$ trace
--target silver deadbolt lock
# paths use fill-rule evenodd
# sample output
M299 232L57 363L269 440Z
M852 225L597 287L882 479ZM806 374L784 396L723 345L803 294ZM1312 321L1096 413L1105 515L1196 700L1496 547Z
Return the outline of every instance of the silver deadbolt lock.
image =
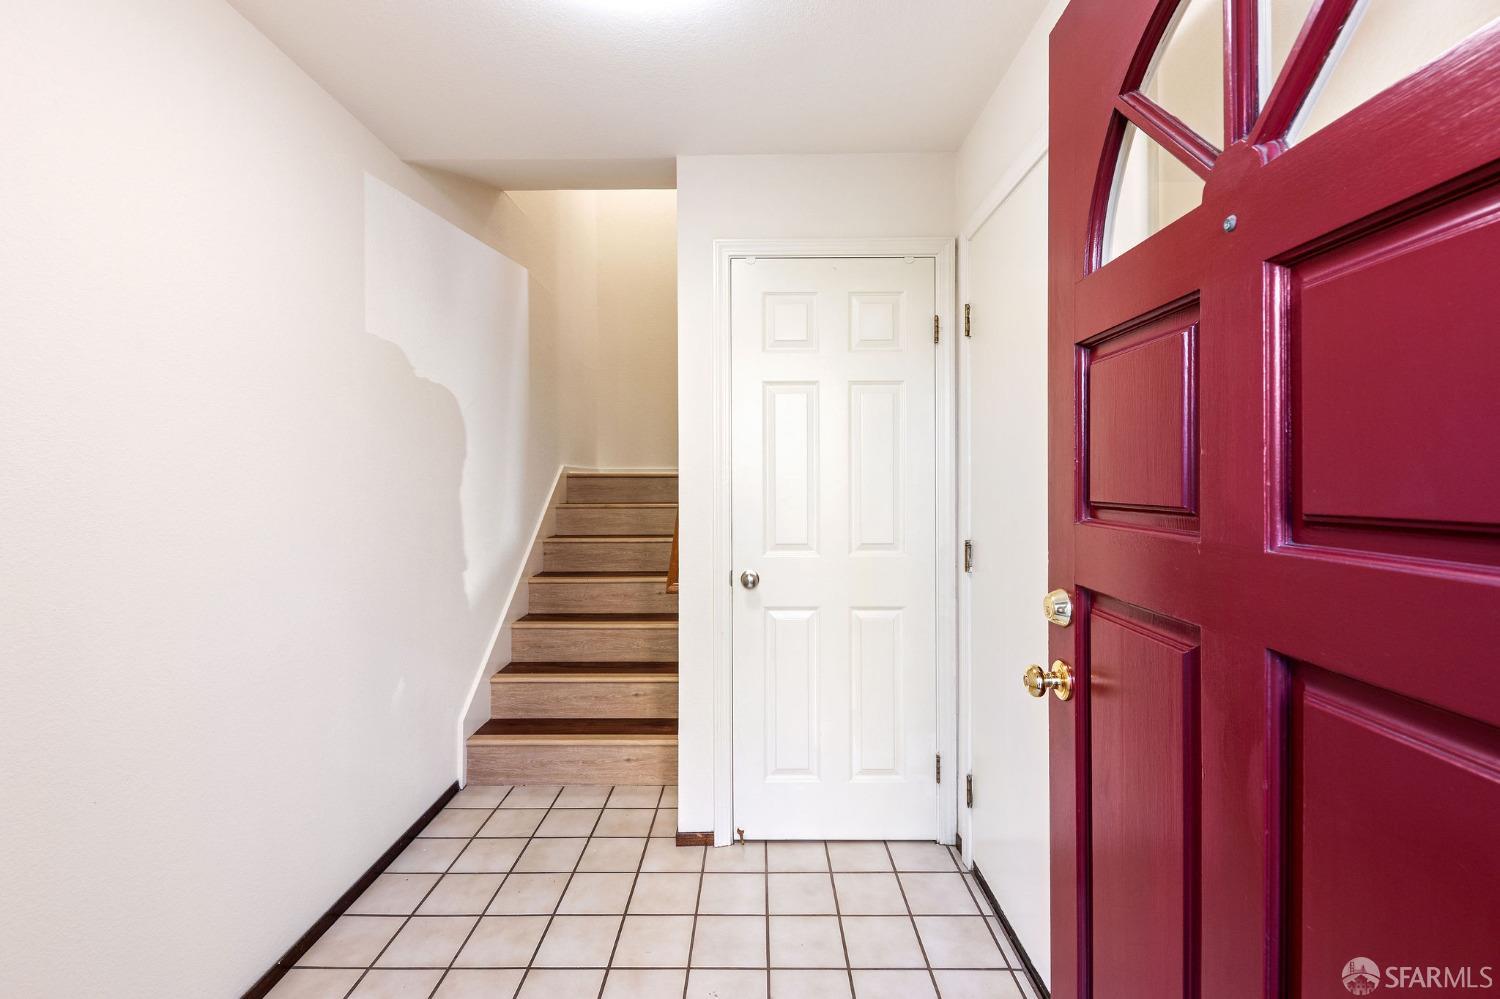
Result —
M756 588L760 582L760 578L758 573L752 570L746 570L741 573L739 578L743 587L748 590L752 590Z
M1071 623L1073 612L1073 603L1070 595L1066 590L1058 589L1046 594L1043 601L1044 616L1049 623L1062 627L1066 627Z

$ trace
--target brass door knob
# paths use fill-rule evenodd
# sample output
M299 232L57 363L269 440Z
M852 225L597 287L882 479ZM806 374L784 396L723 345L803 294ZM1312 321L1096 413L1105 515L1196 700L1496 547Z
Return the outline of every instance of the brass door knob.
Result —
M1071 668L1061 660L1054 660L1049 669L1045 671L1040 666L1033 664L1023 673L1023 686L1032 697L1041 698L1050 689L1059 700L1066 701L1071 698L1073 690L1073 678Z

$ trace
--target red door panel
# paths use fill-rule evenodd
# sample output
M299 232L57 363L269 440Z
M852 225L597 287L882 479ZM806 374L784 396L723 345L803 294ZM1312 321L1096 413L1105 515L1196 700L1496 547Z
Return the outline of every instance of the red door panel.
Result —
M1492 371L1482 363L1496 336L1496 314L1474 306L1494 299L1500 273L1478 261L1500 261L1500 192L1490 189L1309 258L1290 268L1294 535L1299 541L1465 560L1500 561L1500 547L1461 534L1500 535L1500 460L1483 460L1475 448L1474 434L1500 425L1500 397Z
M1159 515L1193 517L1196 513L1197 479L1193 368L1196 310L1185 310L1088 346L1083 363L1086 412L1087 496L1092 517L1171 525L1180 522Z
M1441 966L1455 972L1442 983L1449 986L1460 976L1480 985L1479 969L1495 965L1500 917L1495 891L1500 882L1500 855L1495 850L1494 825L1500 810L1500 744L1494 729L1405 700L1310 666L1294 663L1290 729L1289 915L1288 977L1297 995L1329 995L1333 973L1355 957L1368 957L1380 967L1419 967Z
M1145 994L1163 997L1186 996L1194 980L1197 871L1198 812L1197 808L1198 712L1196 636L1189 629L1128 607L1096 604L1089 615L1089 663L1090 769L1094 790L1091 813L1094 968L1101 981L1128 980ZM1139 954L1154 955L1144 968Z
M1426 995L1461 994L1457 984L1500 987L1500 487L1500 25L1489 27L1302 141L1286 138L1300 106L1358 20L1355 0L1319 0L1277 79L1258 79L1261 3L1225 0L1224 135L1199 136L1140 90L1177 0L1074 0L1052 35L1049 282L1050 576L1077 604L1072 626L1052 628L1051 654L1073 666L1077 696L1051 702L1054 996L1347 997L1370 975L1383 993L1421 974ZM1128 123L1205 181L1201 203L1107 263L1102 248L1119 179L1114 161Z

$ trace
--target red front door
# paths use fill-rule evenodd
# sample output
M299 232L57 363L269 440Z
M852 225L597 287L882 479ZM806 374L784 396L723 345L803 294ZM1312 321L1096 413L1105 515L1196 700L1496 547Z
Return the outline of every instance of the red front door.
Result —
M1320 996L1500 993L1500 30L1469 0L1075 0L1052 34L1050 218L1051 580L1076 602L1072 625L1051 628L1051 654L1073 672L1074 697L1051 700L1054 992L1058 997Z

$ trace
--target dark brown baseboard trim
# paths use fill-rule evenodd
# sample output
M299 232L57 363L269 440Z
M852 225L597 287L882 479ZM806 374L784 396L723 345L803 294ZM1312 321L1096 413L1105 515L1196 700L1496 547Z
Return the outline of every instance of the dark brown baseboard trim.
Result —
M1023 966L1022 970L1027 977L1032 987L1042 999L1050 999L1050 992L1016 933L1001 908L994 894L976 865L970 869L976 882L984 894L987 901L997 916L1002 929Z
M683 832L679 831L676 835L676 845L680 847L697 846L712 846L714 838L713 832Z
M963 842L961 834L956 832L955 835L955 848L961 855L963 851Z
M359 897L453 797L460 788L456 781L441 793L437 800L364 873L243 995L241 999L263 999L295 964L327 930Z

